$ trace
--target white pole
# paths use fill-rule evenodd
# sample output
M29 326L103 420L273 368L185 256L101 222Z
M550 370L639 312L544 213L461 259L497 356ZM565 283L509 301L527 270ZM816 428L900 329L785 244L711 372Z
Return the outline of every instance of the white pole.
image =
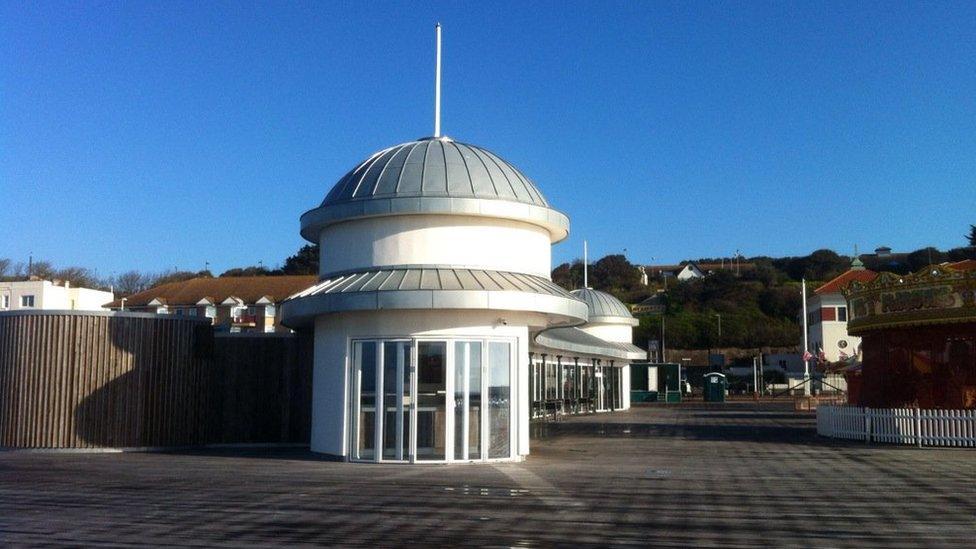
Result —
M583 247L583 269L584 283L583 285L584 289L589 287L588 284L588 270L587 247L587 242L588 241L584 240Z
M436 41L436 57L435 80L435 116L434 137L441 137L441 45L441 26L438 22L435 27Z
M753 394L759 394L759 374L756 370L756 357L752 357L752 390Z
M807 311L806 288L805 278L803 278L801 283L802 299L802 315L803 335L804 369L804 395L809 396L810 394L810 383L809 360L806 359L806 354L809 350L808 341L808 326Z

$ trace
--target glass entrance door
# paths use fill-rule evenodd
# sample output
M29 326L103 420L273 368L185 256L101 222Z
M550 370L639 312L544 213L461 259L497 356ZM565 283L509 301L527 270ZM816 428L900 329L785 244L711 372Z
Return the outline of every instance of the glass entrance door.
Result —
M515 346L512 342L486 339L408 340L357 340L352 343L350 416L350 458L359 461L459 461L512 458L515 446L515 434L512 381L515 377Z
M453 366L454 392L454 442L453 455L456 460L480 459L482 455L482 411L483 377L482 343L478 341L455 341L454 346Z
M400 461L409 459L410 451L410 411L412 402L411 371L411 341L388 341L383 343L382 375L383 399L382 434L383 432L382 459Z
M353 422L352 431L354 435L352 457L361 460L371 460L375 459L376 391L376 342L371 341L355 342L353 349L354 365L353 371L354 403L357 411L353 414Z
M422 341L417 343L418 365L417 373L416 448L416 460L446 460L446 434L447 358L447 342Z
M490 442L488 453L488 458L509 458L512 453L514 432L512 426L511 380L513 376L513 366L512 347L509 342L491 341L489 345L488 370L488 425L487 430Z

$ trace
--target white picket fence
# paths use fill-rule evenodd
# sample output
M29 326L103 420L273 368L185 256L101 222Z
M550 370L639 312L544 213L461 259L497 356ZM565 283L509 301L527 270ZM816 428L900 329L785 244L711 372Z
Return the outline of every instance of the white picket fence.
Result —
M976 410L930 410L910 408L875 409L862 407L840 406L818 406L817 411L817 431L819 435L836 438L924 446L951 446L976 447Z

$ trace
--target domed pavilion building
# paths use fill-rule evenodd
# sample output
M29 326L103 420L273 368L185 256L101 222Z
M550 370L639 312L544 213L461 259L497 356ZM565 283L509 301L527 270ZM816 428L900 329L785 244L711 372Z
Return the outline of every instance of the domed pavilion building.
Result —
M569 218L551 206L536 186L513 165L486 149L440 135L440 28L437 24L434 137L403 143L374 153L338 180L320 205L301 216L301 236L320 247L320 282L286 300L280 308L285 326L314 330L311 449L341 460L371 462L518 461L528 454L530 416L626 408L627 361L644 357L644 352L630 344L631 317L625 306L608 295L584 289L572 294L551 281L551 246L569 236Z
M536 186L514 166L486 149L441 137L407 142L372 154L337 182L320 206L301 216L301 236L320 246L320 282L287 300L281 307L285 325L315 330L311 450L349 461L422 462L517 460L529 454L529 422L532 415L627 409L628 361L644 358L644 352L631 344L631 329L636 322L624 305L610 295L586 289L571 293L551 282L551 245L568 237L569 219L550 205Z

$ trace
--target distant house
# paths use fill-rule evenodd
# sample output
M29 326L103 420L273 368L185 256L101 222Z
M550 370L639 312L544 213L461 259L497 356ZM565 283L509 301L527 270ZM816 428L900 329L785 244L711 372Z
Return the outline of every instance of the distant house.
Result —
M688 263L682 267L679 271L676 272L675 276L679 281L683 281L693 279L700 279L705 277L705 273L696 263Z
M814 290L813 296L808 299L807 306L808 340L810 353L815 356L822 350L827 361L835 362L844 358L842 354L849 357L856 353L861 341L858 337L850 336L847 331L849 316L846 299L840 292L853 281L866 282L873 280L878 274L873 271L866 269L860 261L855 259L850 269Z
M665 294L662 290L633 306L632 311L635 316L654 315L664 313L666 306Z
M315 284L318 280L315 275L305 276L273 276L198 278L161 285L125 298L113 301L109 306L112 310L120 310L210 318L217 330L232 332L265 332L288 331L279 324L278 304L288 297Z
M652 276L658 276L664 279L670 278L674 278L681 281L700 279L719 271L726 270L738 274L755 268L755 263L736 263L732 260L722 263L707 263L689 262L677 265L649 265L644 267L645 271Z
M72 287L69 282L54 281L35 279L35 280L0 282L0 311L29 309L58 310L101 310L115 297L112 292L79 287Z
M908 253L901 253L893 252L891 247L886 246L880 246L874 250L875 254L862 254L857 258L862 261L867 268L877 271L890 270L897 271L905 267L908 263Z

